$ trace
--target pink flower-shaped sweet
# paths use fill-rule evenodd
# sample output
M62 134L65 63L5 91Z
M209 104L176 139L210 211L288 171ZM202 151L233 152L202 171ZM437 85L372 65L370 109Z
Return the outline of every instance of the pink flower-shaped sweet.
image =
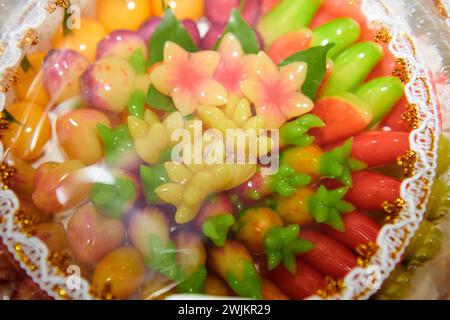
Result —
M228 96L226 90L220 83L212 78L219 64L220 56L217 52L211 51L203 51L195 53L190 53L186 51L178 45L172 42L166 42L164 50L164 62L153 71L151 75L152 83L159 92L172 97L175 107L179 110L182 115L188 115L196 111L199 105L219 106L227 104Z
M241 83L251 75L255 65L256 58L257 56L253 54L245 55L245 54L237 37L230 33L228 33L222 39L218 49L221 59L218 67L215 73L214 78L222 84L228 91L232 95L239 97L239 98L243 96L241 89Z
M243 81L241 85L241 90L250 101L255 105L256 113L264 117L268 128L272 129L276 129L280 127L288 120L302 115L312 110L313 106L313 102L306 96L302 94L300 90L305 80L307 69L307 65L302 62L297 62L278 68L270 58L264 52L260 52L257 56L252 76L248 79Z

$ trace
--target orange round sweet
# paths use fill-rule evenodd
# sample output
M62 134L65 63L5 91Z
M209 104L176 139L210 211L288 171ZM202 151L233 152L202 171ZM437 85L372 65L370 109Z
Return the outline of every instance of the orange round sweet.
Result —
M144 282L145 274L145 267L142 257L138 251L132 247L122 247L113 251L107 255L100 261L95 270L92 281L94 288L103 291L110 291L114 299L125 299L141 287Z
M173 11L178 20L186 19L199 20L204 14L204 0L164 0L165 6L170 7ZM152 4L153 14L157 16L162 16L164 11L161 0L151 0Z
M21 68L18 69L18 73L20 81L14 86L15 92L19 100L26 100L31 101L45 107L48 105L50 98L43 84L42 77L40 70L44 59L48 52L40 51L28 54L27 57L30 67L26 72Z
M62 27L57 30L53 40L53 45L58 48L71 49L76 51L82 54L91 61L94 61L96 57L96 51L98 42L102 40L106 35L106 29L102 24L92 19L85 18L87 19L81 19L79 29L73 29L68 35L62 36Z
M108 33L114 30L120 29L137 30L141 24L151 16L151 5L150 0L97 0L97 16L99 20L105 27Z
M12 104L5 109L13 116L16 121L11 122L8 129L3 132L3 140L5 147L9 149L12 154L27 161L36 159L42 154L45 145L49 140L51 136L51 124L45 109L39 105L35 103L27 101L23 101Z

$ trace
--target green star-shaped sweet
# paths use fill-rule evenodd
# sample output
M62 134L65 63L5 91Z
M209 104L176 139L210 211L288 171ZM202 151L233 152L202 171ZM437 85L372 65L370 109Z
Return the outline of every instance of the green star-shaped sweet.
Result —
M273 270L275 268L282 262L286 269L294 275L296 272L296 255L311 250L314 246L312 242L299 238L300 226L298 225L289 225L291 226L272 228L266 235L264 241L266 252L268 266L269 270Z
M296 172L291 166L287 165L281 165L276 175L272 176L271 183L271 187L273 191L281 195L286 197L290 196L295 193L298 188L303 187L307 185L311 182L311 177L305 174Z
M341 182L347 186L352 186L352 182L351 173L355 171L359 171L364 169L368 166L366 164L358 160L354 159L350 157L351 149L352 149L353 139L348 139L343 145L323 154L320 160L319 174L326 177L334 178Z
M108 164L112 165L116 164L122 155L126 153L134 150L134 143L132 138L129 132L127 125L123 125L116 128L112 129L102 124L98 124L97 127L99 135L103 142L105 147L105 156Z
M346 201L342 200L349 188L345 187L333 190L327 190L324 186L320 186L317 192L308 198L308 210L310 215L319 223L325 223L340 231L346 231L342 220L341 213L346 213L355 210L354 206Z
M308 114L301 117L293 121L287 123L280 128L280 136L285 143L289 144L303 147L311 145L314 141L314 137L308 134L308 131L313 128L319 128L324 126L325 124L320 118L312 114Z
M225 244L229 229L233 226L235 222L235 217L231 214L222 214L220 215L212 216L205 220L202 226L202 230L204 235L213 241L216 246L221 247Z

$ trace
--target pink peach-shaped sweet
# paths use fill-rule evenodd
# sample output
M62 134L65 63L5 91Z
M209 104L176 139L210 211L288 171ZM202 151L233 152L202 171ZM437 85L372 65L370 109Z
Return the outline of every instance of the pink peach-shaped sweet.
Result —
M87 205L80 208L71 218L67 227L67 239L77 261L83 263L91 263L97 261L110 252L120 247L123 243L125 236L125 228L123 224L120 220L107 218L101 215L91 205Z
M205 0L205 14L208 19L213 23L227 23L233 9L239 9L241 2L240 0ZM242 10L242 15L244 19L248 24L253 25L257 22L261 12L261 0L247 0L244 2L244 6Z
M95 63L89 66L81 78L82 90L84 97L89 104L97 109L119 113L123 111L126 107L132 92L134 91L135 80L136 76L130 64L125 59L119 58L114 58L110 57L96 61Z
M34 178L34 190L32 194L32 198L34 203L38 209L45 213L52 214L56 214L75 207L85 201L89 196L92 185L92 173L85 167L84 163L79 160L70 160L63 163L51 162L46 162L37 168Z
M73 97L79 95L80 91L79 79L90 63L88 61L82 54L72 50L51 50L44 60L42 70L43 68L43 82L46 89L51 98L54 103L60 103Z
M147 44L148 44L153 33L159 25L162 19L159 17L152 17L143 23L140 28L137 32L145 42ZM197 25L195 21L189 19L181 20L181 24L182 23L189 33L194 43L198 46L200 43L200 34Z
M87 165L90 165L100 161L103 156L103 146L98 134L97 125L100 124L110 127L111 125L109 118L103 113L94 109L74 109L58 117L56 124L56 130L59 142L64 151L69 158L80 160Z
M127 60L131 57L136 50L140 49L145 56L147 56L147 47L145 42L138 33L128 30L115 30L106 36L103 40L98 43L97 48L97 60L109 57L118 57Z

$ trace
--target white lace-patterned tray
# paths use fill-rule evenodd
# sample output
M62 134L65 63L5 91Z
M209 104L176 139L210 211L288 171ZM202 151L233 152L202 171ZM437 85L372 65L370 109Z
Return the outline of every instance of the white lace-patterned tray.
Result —
M438 99L434 92L429 71L425 62L421 58L419 50L410 35L411 31L395 6L396 0L361 0L361 6L370 23L386 25L392 36L389 47L395 57L403 59L409 66L410 80L405 89L409 103L416 105L419 119L419 126L410 134L410 146L417 156L413 176L404 180L401 186L401 197L405 202L398 217L391 223L383 226L377 240L378 249L365 267L356 267L343 280L343 290L328 297L334 299L365 299L371 296L399 262L404 251L423 218L426 203L434 176L437 159L436 153L440 127L438 116ZM79 288L72 287L70 279L53 268L47 260L48 252L46 247L39 239L23 234L14 220L14 214L19 207L19 202L15 194L10 190L0 190L0 226L0 236L5 244L27 273L43 290L56 299L66 298L77 299L91 299L88 281L82 280ZM15 13L10 18L0 40L0 85L4 88L8 85L11 72L17 68L26 51L35 48L31 44L36 34L40 37L38 46L45 46L52 32L62 19L62 9L58 7L53 11L55 1L32 0L20 2ZM0 110L14 99L13 89L6 94L0 92ZM3 154L0 144L0 156Z

